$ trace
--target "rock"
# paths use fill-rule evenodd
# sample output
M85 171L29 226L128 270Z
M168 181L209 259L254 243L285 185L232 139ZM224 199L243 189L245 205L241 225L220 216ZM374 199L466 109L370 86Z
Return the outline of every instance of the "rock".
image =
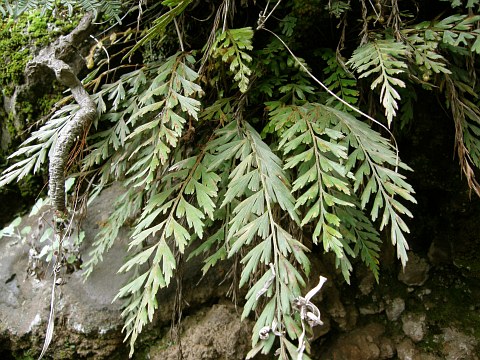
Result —
M454 328L447 328L443 330L441 337L443 343L442 352L445 360L478 360L479 358L476 352L476 348L478 345L478 340L471 336L465 334L461 332Z
M385 333L385 329L383 325L376 323L372 323L340 336L333 345L332 347L325 352L323 352L319 359L339 359L339 360L343 359L347 360L351 359L360 360L378 360L391 358L393 356L392 352L393 344L381 336Z
M415 360L414 356L415 357L417 353L417 351L414 344L411 340L407 338L397 345L397 357L401 360Z
M349 327L346 308L341 301L339 290L334 286L327 283L327 285L325 288L325 300L327 307L326 311L333 321L337 324L340 329L345 330Z
M371 271L368 271L365 276L361 279L359 286L359 291L360 289L361 294L365 296L371 293L376 283L375 277Z
M441 360L441 359L431 354L424 353L417 349L411 339L406 338L397 345L397 355L398 359L403 360Z
M125 349L121 329L123 322L121 318L121 301L112 302L114 297L127 278L128 274L115 274L123 262L127 245L125 233L114 244L111 251L104 256L105 259L85 284L80 271L68 274L63 271L60 275L63 284L56 286L55 310L56 320L53 338L48 354L55 359L66 358L78 358L113 359L115 355L123 353ZM33 276L30 270L32 265L29 261L30 247L27 242L14 237L0 240L0 343L8 341L9 351L19 354L27 350L32 354L41 349L48 320L51 294L52 279L48 274L45 263L37 264ZM121 189L113 188L106 191L92 205L93 210L102 202L111 203ZM38 226L38 218L26 218L22 220L22 226ZM95 222L95 210L87 221Z
M215 305L205 312L201 311L192 316L185 319L182 324L182 328L185 329L181 335L181 352L183 360L227 360L244 359L246 354L250 349L251 343L250 341L253 324L248 321L240 321L241 308L236 312L234 305ZM161 346L162 342L160 342L160 346L152 346L148 356L149 359L156 360L177 360L179 355L180 349L178 344L165 348Z
M402 316L402 324L403 322L402 328L403 332L412 340L415 342L421 341L424 337L426 333L426 324L425 322L426 318L425 314L415 314L409 313Z
M405 309L405 301L401 298L396 298L391 301L387 302L386 313L387 317L389 321L397 321L398 319Z
M392 340L387 338L382 338L380 345L380 359L390 359L394 357L395 353L395 348L394 344Z
M382 313L385 309L385 305L383 301L379 300L374 296L373 298L372 296L372 302L369 303L365 305L359 307L359 311L361 315L372 315Z
M81 271L66 273L63 268L61 274L62 282L56 288L54 336L47 354L54 359L127 359L127 351L122 332L123 322L121 315L123 300L112 301L115 296L131 275L127 273L117 274L118 269L125 263L129 239L127 229L121 229L111 249L103 255L104 261L98 264L85 283ZM33 242L4 237L0 241L0 355L5 352L18 354L21 359L26 350L31 355L39 353L43 345L49 314L52 280L47 271L47 264L39 259L33 272L29 255ZM219 286L231 264L227 262L221 264L217 271L210 271L203 278L201 270L202 265L201 258L195 258L183 265L183 289L195 289L195 291L183 291L184 306L198 307L213 298L218 299L225 295L230 285L226 282ZM87 254L95 236L107 218L115 199L124 192L123 188L115 185L103 191L92 203L83 224L85 229L85 238L82 244L82 253ZM150 325L140 336L157 337L161 325L170 324L175 304L175 280L170 287L160 290L158 297L159 305L154 317L154 324ZM25 217L19 227L30 226L35 230L38 226L38 219L47 215L42 214L34 218Z
M428 278L428 272L430 267L427 261L414 253L410 251L409 255L409 259L404 269L399 272L398 279L408 286L420 286L424 284Z

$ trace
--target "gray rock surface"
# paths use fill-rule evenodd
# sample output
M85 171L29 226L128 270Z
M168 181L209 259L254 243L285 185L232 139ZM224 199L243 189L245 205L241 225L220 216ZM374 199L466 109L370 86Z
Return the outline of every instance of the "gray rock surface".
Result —
M127 238L123 236L115 242L111 252L107 253L103 261L85 284L80 271L68 274L63 270L60 274L62 284L56 286L55 308L56 324L49 354L55 359L80 358L84 357L103 359L110 358L122 348L123 338L120 330L122 325L120 300L112 303L113 298L125 281L127 275L117 275L116 272L123 262L126 250ZM30 240L4 237L0 240L0 344L8 341L12 352L19 354L27 350L34 354L42 347L49 314L52 280L49 275L48 264L40 262L32 269ZM95 222L96 207L104 203L112 203L123 189L113 187L104 192L91 206L92 211L86 220L87 227ZM25 217L19 228L26 226L36 227L40 219ZM91 243L92 237L85 240Z
M98 264L86 282L80 270L67 274L63 268L61 275L61 285L56 286L55 315L55 326L53 339L47 354L55 359L127 359L127 354L122 333L123 321L121 314L122 300L112 301L120 288L126 283L131 274L117 274L118 269L123 265L126 258L129 238L127 230L123 228L110 250L104 256L104 261ZM21 356L27 351L31 354L38 354L43 344L49 313L52 279L49 275L48 264L36 259L34 267L30 257L32 246L37 247L36 240L4 237L0 239L0 352L7 351ZM195 308L213 299L223 297L227 291L230 284L219 285L228 269L226 264L217 271L211 271L203 278L200 270L202 265L199 259L193 259L183 268L183 295L185 306ZM83 224L85 231L85 239L82 245L82 253L87 254L95 236L107 218L115 200L124 190L117 185L103 191L92 203ZM159 292L160 305L155 315L154 324L170 324L175 303L175 281L169 288L163 289ZM39 217L25 217L19 227L30 226L34 229L38 229ZM150 336L157 335L159 331L152 325L146 335ZM39 216L47 218L42 210Z
M426 331L426 324L425 322L426 318L426 314L415 314L409 313L402 316L402 330L412 341L417 342L421 341L425 337Z

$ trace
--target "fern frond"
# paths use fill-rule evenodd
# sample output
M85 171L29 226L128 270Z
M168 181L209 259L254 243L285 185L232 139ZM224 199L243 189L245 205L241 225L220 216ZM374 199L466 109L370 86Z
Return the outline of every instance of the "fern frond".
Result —
M165 61L158 69L156 76L145 91L137 98L137 102L132 111L131 115L126 124L135 128L125 139L132 142L133 152L129 155L129 159L135 158L139 160L127 172L130 184L137 187L150 184L155 178L160 165L166 164L172 147L175 148L183 132L184 125L187 121L187 116L197 120L200 109L200 102L192 97L197 93L201 92L201 87L194 82L199 75L188 66L195 60L189 55L176 54Z
M247 123L234 121L223 129L220 137L224 145L218 146L215 153L216 159L211 166L215 167L234 160L236 164L229 177L228 188L223 198L222 207L232 204L232 215L225 241L231 245L228 252L229 258L244 248L248 251L241 261L243 268L239 285L242 286L253 279L257 279L247 294L242 319L259 305L261 297L265 294L270 299L263 309L255 325L252 340L252 347L264 353L268 352L273 344L274 338L273 334L266 340L259 340L260 328L277 323L281 332L291 312L291 304L294 298L300 294L300 287L305 285L299 270L290 262L291 254L308 274L309 262L305 254L306 248L280 225L275 209L277 207L287 212L292 220L298 222L298 217L294 208L294 199L291 194L287 177L282 167L282 162L261 139L259 134ZM286 342L281 340L281 349L285 353ZM300 335L288 333L293 337Z
M109 250L117 238L120 230L125 224L127 220L135 215L140 211L142 205L143 193L134 188L130 187L127 191L118 198L113 206L115 210L111 214L108 219L96 236L94 243L92 245L93 249L89 253L89 259L82 264L85 279L87 279L99 262L103 261L103 254Z
M229 64L229 71L233 74L234 81L238 82L238 86L241 92L246 92L249 82L249 77L251 74L251 70L247 64L251 62L253 58L246 52L253 49L252 42L253 32L252 28L248 27L246 28L230 29L223 32L219 31L211 48L210 53L214 59L218 57L225 63Z
M153 315L158 306L156 296L159 289L169 285L176 267L176 262L173 254L172 247L183 253L194 236L202 239L206 216L212 215L216 205L213 200L217 195L217 183L220 177L207 169L208 161L203 150L199 155L179 161L169 168L156 188L152 188L149 197L132 234L132 240L129 245L129 249L140 248L139 252L122 266L119 271L121 272L136 268L150 261L150 267L141 275L137 276L120 290L116 298L128 296L129 301L122 314L125 318L126 336L130 341L132 355L134 344L143 327L153 319ZM141 244L148 244L144 248Z
M193 0L164 0L161 4L171 8L169 10L155 20L153 25L147 30L145 34L124 57L123 59L126 59L133 55L139 48L143 46L147 43L162 35L167 26L178 16L181 15L192 1Z
M405 45L392 39L389 40L375 40L362 45L355 50L351 58L347 63L352 69L356 70L360 78L367 77L371 75L377 76L373 81L370 87L373 91L377 86L381 85L380 96L381 103L385 109L385 114L389 127L398 109L397 100L400 100L400 96L395 87L405 87L404 81L395 76L404 72L407 66L403 59L407 56L407 50Z
M357 81L352 74L347 72L342 65L338 62L336 54L330 49L326 49L321 57L327 61L327 65L323 70L323 71L327 77L324 81L325 85L340 98L352 105L355 105L358 101L359 92L356 88ZM344 111L353 111L351 108L337 101L335 98L331 97L326 103L328 105L335 103L335 108Z
M440 45L446 46L451 51L464 55L468 55L470 51L480 54L480 29L478 29L477 24L480 19L480 15L472 15L474 16L456 14L438 21L434 21L430 22L426 21L416 25L413 29L407 29L403 31L417 42L420 35L421 39L429 48L436 47Z
M122 0L63 0L60 5L69 9L69 14L72 15L75 8L80 9L86 12L91 12L95 14L95 18L100 13L107 18L114 18L120 23L121 23L119 15L122 11ZM15 0L10 3L7 1L0 5L0 11L4 17L7 15L16 17L25 12L36 10L40 10L42 14L53 11L58 5L57 1L53 0Z
M71 104L64 107L56 111L49 121L38 130L32 133L28 139L21 144L20 148L8 157L10 159L26 156L26 158L15 163L10 166L4 171L0 177L0 187L1 187L13 181L18 181L30 174L34 174L38 172L46 162L46 158L50 150L55 144L58 134L75 115L80 106Z
M380 229L389 224L392 244L396 245L397 255L404 266L406 265L408 245L404 234L410 232L401 215L412 217L412 213L398 200L398 196L410 202L417 203L413 196L414 191L411 185L405 181L405 176L399 173L397 169L411 170L407 165L401 162L389 141L373 130L369 126L350 115L324 106L326 111L341 130L346 135L343 141L346 146L350 146L355 149L349 155L345 164L347 171L351 171L354 175L354 192L360 191L360 205L362 209L371 204L370 216L373 222L377 219L382 211Z
M346 133L336 130L337 124L333 122L327 108L314 103L307 103L302 106L288 106L278 107L270 113L272 123L289 128L281 134L279 149L291 156L286 160L285 169L296 169L296 177L292 190L299 193L294 207L302 210L303 217L301 227L313 222L314 227L312 236L314 243L321 242L325 251L334 251L338 265L341 269L345 279L348 283L352 267L348 257L355 257L361 250L364 260L374 273L378 277L378 234L370 222L360 210L354 211L358 203L351 184L353 175L346 166L348 155L349 144L341 144ZM355 251L350 245L355 244Z

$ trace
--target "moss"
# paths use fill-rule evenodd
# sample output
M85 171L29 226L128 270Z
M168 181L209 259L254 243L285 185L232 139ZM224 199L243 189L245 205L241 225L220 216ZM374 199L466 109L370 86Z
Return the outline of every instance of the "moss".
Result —
M427 295L426 293L419 299L415 299L411 298L407 303L407 310L415 312L426 312L427 316L428 336L418 345L428 352L440 354L441 344L436 336L442 333L442 329L449 327L454 327L465 334L474 336L476 339L480 339L480 304L478 300L480 297L480 286L477 279L468 278L464 277L458 269L452 266L445 266L445 267L434 270L426 284L421 288L432 290Z
M9 19L0 25L0 85L4 94L8 96L12 94L15 85L23 82L23 73L26 64L31 58L30 50L39 48L44 46L60 35L69 32L75 27L79 20L79 16L62 18L51 14L42 17L38 11L22 14L17 20Z

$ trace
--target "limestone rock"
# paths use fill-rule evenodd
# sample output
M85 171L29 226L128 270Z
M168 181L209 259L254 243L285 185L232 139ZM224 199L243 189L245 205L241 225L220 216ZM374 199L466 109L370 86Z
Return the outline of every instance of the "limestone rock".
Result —
M425 314L415 314L409 313L402 316L402 324L403 322L402 329L403 331L412 341L417 342L421 341L424 337L426 333L426 324L425 322L426 318Z
M397 278L404 283L409 286L420 286L424 284L428 278L428 272L430 268L429 264L425 259L420 257L411 251L409 254L409 259L405 268L401 270Z
M397 355L400 360L414 360L414 356L415 356L417 352L414 344L411 340L407 338L408 339L404 339L401 343L397 345Z
M389 321L394 321L398 320L398 319L405 309L405 301L401 298L396 298L391 301L387 302L386 310L386 314Z
M411 339L406 338L397 345L397 355L398 359L403 360L441 360L434 355L425 353L416 348L414 344Z
M104 256L104 261L98 264L85 283L81 271L61 274L62 284L56 287L54 336L47 354L54 359L126 359L128 355L122 332L123 320L121 316L122 300L111 301L132 274L116 273L125 262L129 239L127 229L121 229L112 247ZM31 354L38 355L43 345L49 312L52 279L49 275L48 265L41 260L33 266L29 260L33 242L4 237L0 241L0 359L4 352L22 357L27 350ZM183 292L185 307L196 308L213 298L221 298L227 292L229 284L218 286L224 278L230 263L221 264L217 271L211 271L202 277L201 268L203 264L198 257L186 263L183 269L183 288L196 290ZM83 223L85 235L81 250L83 254L87 254L94 238L112 210L112 205L117 197L125 191L122 187L114 185L100 194L89 207L86 218ZM154 322L157 326L150 326L140 335L154 337L158 335L159 324L165 325L170 323L175 304L175 281L171 285L159 292L159 307L154 316ZM39 218L24 217L21 227L28 225L35 229L39 226Z
M478 344L478 340L461 332L454 328L445 328L441 337L443 344L442 352L446 360L478 360L479 358L475 351Z
M244 359L246 354L250 349L251 344L250 341L253 324L248 321L241 322L240 317L241 309L238 313L233 305L215 305L207 311L198 313L184 320L182 324L184 331L181 335L181 352L183 360L227 360ZM177 360L179 355L180 349L178 344L165 348L160 343L159 346L153 346L148 354L148 358L154 360Z
M385 329L383 325L376 323L372 323L357 329L351 332L340 336L331 348L325 353L321 355L320 359L338 359L347 360L351 359L360 360L376 360L389 359L394 356L393 343L389 340L384 338L383 336Z

